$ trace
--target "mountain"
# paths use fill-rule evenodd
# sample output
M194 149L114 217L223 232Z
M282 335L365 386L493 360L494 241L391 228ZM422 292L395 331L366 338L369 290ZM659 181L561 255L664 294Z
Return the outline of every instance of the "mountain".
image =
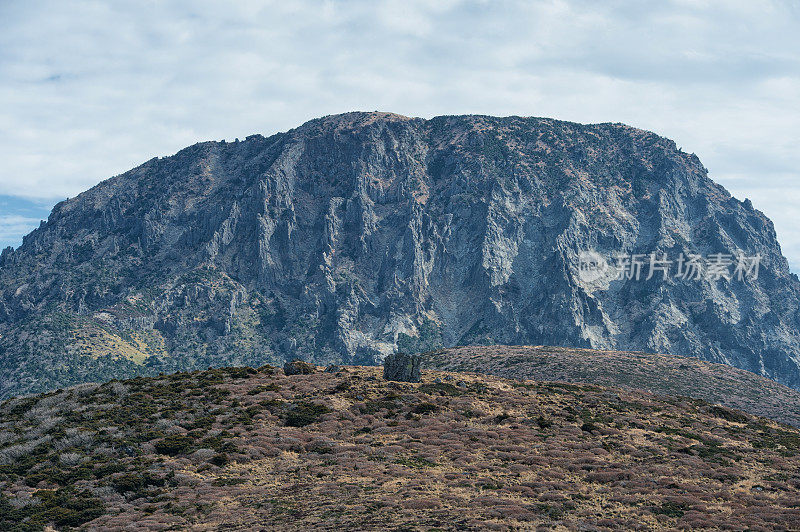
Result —
M41 530L50 524L60 530L80 526L89 530L254 530L533 530L541 527L558 530L791 530L800 522L800 430L700 401L589 385L524 381L426 371L418 384L386 382L377 367L340 367L324 373L286 376L278 368L265 367L220 369L79 386L43 395L9 400L0 406L0 530Z
M638 352L608 351L540 346L491 346L487 347L464 347L431 351L423 355L423 365L428 368L443 371L485 374L507 378L582 383L625 388L631 390L642 390L660 395L689 397L735 409L800 427L800 392L744 370L691 358L669 355Z
M0 396L42 391L80 382L215 366L277 364L290 357L325 363L375 364L394 350L424 351L440 346L487 344L538 344L675 353L735 366L800 388L799 281L789 270L770 221L746 200L743 204L710 179L699 160L658 135L619 124L584 125L543 118L448 116L426 120L383 113L350 113L313 120L286 133L237 141L200 143L169 157L152 160L55 207L47 221L0 257ZM760 257L758 276L680 279L671 274L629 279L583 278L580 260L592 249L597 255L666 253L677 271L680 256L724 254Z

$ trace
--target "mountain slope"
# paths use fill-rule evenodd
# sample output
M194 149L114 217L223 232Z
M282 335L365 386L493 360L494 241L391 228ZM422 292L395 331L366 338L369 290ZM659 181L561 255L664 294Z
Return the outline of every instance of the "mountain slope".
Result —
M234 142L206 142L149 162L56 206L46 223L26 237L21 247L0 255L0 396L39 391L82 381L226 365L256 365L300 357L320 362L375 363L397 348L423 350L438 346L481 344L540 344L652 351L694 356L747 369L794 387L800 386L799 282L789 271L768 218L711 181L696 156L680 152L672 141L620 124L585 125L538 118L468 116L415 119L383 113L351 113L314 120L286 133ZM762 256L758 280L677 280L673 277L614 281L600 287L580 280L576 264L580 253L588 248L604 253L744 254Z
M287 377L275 367L222 369L78 387L36 397L12 399L0 405L0 527L4 530L39 530L48 524L113 530L218 529L343 530L527 530L540 526L569 530L714 529L780 530L794 528L800 519L796 494L800 484L800 431L742 413L683 398L669 398L611 388L423 372L423 384L387 383L376 367L344 367L332 372Z
M465 372L493 375L506 378L546 381L574 382L641 390L661 395L689 397L733 408L800 427L800 392L748 372L727 366L684 357L637 352L606 351L540 346L492 346L488 347L464 347L434 351L424 354L423 363L428 368L442 371Z

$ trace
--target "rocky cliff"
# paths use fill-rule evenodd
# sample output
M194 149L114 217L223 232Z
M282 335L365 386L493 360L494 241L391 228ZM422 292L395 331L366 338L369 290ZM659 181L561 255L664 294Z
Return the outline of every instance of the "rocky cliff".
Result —
M266 138L257 134L242 141L200 143L167 158L152 160L55 207L48 221L0 258L0 395L43 390L81 381L211 366L277 363L292 357L316 362L375 363L393 351L473 344L539 344L668 352L734 365L800 388L799 283L781 254L771 222L747 201L741 203L709 178L698 157L681 152L670 139L619 124L584 125L540 118L461 116L425 120L382 113L350 113L313 120L294 130ZM581 252L590 249L603 254L743 254L761 257L758 277L677 279L674 275L586 282L577 266Z

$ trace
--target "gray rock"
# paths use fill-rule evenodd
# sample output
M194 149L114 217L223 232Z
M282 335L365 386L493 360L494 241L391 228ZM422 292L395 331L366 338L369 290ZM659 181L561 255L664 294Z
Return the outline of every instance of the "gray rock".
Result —
M57 205L45 223L25 237L21 247L0 253L0 398L47 390L87 381L213 367L279 365L299 355L324 364L379 364L390 352L423 352L443 346L501 344L546 345L666 352L734 365L800 389L800 283L782 256L772 223L749 202L740 202L712 180L696 156L682 152L671 140L621 124L584 125L543 118L460 116L423 120L382 113L349 113L311 121L291 131L266 138L256 134L239 143L205 142L148 162ZM576 272L578 254L589 247L607 256L616 253L741 253L762 256L759 278L753 282L667 279L618 280L599 287L580 281ZM118 344L140 349L132 337L150 341L145 364L103 355L103 345L93 346L91 333L98 328L113 333Z
M317 369L315 365L302 361L298 360L294 360L286 363L283 368L285 375L289 376L296 375L304 375L316 373Z
M418 355L412 355L401 353L397 353L388 356L384 361L384 370L383 374L385 380L405 382L420 382L420 377L421 357Z

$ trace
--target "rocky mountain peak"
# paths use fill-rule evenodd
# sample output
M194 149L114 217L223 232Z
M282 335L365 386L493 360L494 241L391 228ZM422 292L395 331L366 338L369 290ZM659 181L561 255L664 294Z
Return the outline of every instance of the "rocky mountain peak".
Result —
M297 358L320 363L376 363L397 350L413 351L467 344L539 344L662 352L698 357L743 368L795 387L800 386L800 344L797 331L800 285L781 254L771 222L748 202L740 202L711 180L697 157L680 151L670 139L620 124L579 124L544 118L469 116L444 116L426 120L387 113L349 113L312 120L289 132L231 142L204 142L169 157L154 159L56 206L48 221L0 259L0 366L3 372L1 395L46 389L98 378L223 365L277 363ZM621 256L668 257L672 274L586 281L581 276L580 259L589 249L612 263ZM679 257L714 255L760 257L758 278L719 277L675 278Z

